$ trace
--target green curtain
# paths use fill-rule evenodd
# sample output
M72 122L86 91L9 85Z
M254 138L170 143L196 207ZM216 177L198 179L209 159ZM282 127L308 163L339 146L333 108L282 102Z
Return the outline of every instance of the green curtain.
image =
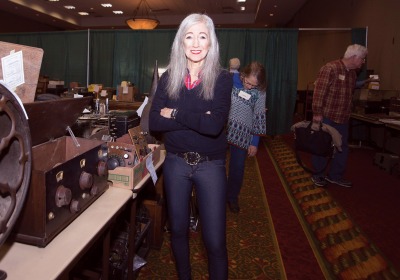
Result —
M61 32L51 32L29 33L5 34L0 34L0 40L2 41L24 45L40 48L44 51L40 74L42 75L49 76L51 79L64 80L66 88L67 86L68 88L69 82L74 81L81 83L82 85L86 85L87 68L87 54L88 44L87 40L88 36L87 31L65 31Z
M84 86L86 85L87 67L87 51L88 47L87 40L87 31L81 31L79 32L62 32L41 34L41 47L44 51L44 55L41 70L41 74L48 76L53 79L62 80L65 82L65 87L69 87L69 82L78 82Z
M148 92L151 85L153 71L156 61L160 70L168 65L170 49L176 33L175 29L170 30L135 31L129 30L94 30L86 31L0 34L0 40L20 44L43 48L44 54L41 70L41 75L46 75L53 79L64 80L67 87L72 80L83 85L95 83L101 84L105 87L116 87L123 81L129 81L135 84L143 94ZM216 29L220 47L220 60L222 65L227 68L229 59L237 56L241 61L242 66L254 60L261 62L266 67L268 84L267 91L268 125L267 132L270 136L290 132L297 91L297 47L298 29Z
M267 134L272 135L276 135L288 133L292 124L294 110L296 101L297 91L297 52L298 30L290 29L278 29L276 30L250 30L247 35L246 39L249 43L246 54L246 61L258 60L265 65L267 72L267 102L266 106L268 110L267 119Z
M225 68L229 69L229 60L235 57L240 59L242 68L247 62L245 61L246 47L246 40L245 40L248 30L244 29L217 29L216 31L219 42L220 52L220 62Z
M115 44L114 59L113 66L114 70L113 81L114 85L119 85L123 81L129 81L137 85L139 89L142 93L148 93L150 89L152 80L153 72L156 62L160 70L166 67L168 63L171 46L177 30L155 30L153 31L120 31L116 33Z
M218 29L217 34L220 43L221 61L227 68L231 57L239 57L242 67L254 60L258 61L266 67L267 73L267 102L266 107L268 108L267 119L267 135L274 135L284 134L290 131L296 99L297 91L297 53L298 29Z
M352 44L359 44L365 46L366 46L367 39L366 32L366 28L353 28L351 31L351 36ZM357 78L357 80L361 80L360 81L367 79L367 62L369 61L366 61L363 66Z
M114 53L115 39L116 35L114 31L90 31L90 41L89 45L90 53L89 79L88 84L102 84L106 87L113 87L113 77L115 69L113 64L114 58Z

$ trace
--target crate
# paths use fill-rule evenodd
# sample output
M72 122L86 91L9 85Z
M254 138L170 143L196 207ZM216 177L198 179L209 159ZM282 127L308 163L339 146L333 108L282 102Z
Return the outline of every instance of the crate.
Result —
M161 150L161 146L154 144L148 144L148 147L153 151L145 156L139 163L132 167L117 167L113 170L108 171L109 175L108 179L113 182L112 187L116 187L121 188L133 190L138 184L149 172L147 168L147 164L150 164L150 159L154 167L160 160L161 156Z
M397 167L398 169L399 160L399 156L397 155L386 153L376 153L374 157L374 164L385 171L392 174Z
M137 88L133 86L125 86L127 87L118 86L117 95L117 99L118 101L122 101L133 102L134 100L134 98L137 93Z
M161 197L157 200L144 200L143 203L144 207L148 210L148 214L150 218L153 222L151 225L150 230L149 244L151 248L160 249L163 243L164 231L164 227L166 223L166 211L165 207L166 207L164 198Z

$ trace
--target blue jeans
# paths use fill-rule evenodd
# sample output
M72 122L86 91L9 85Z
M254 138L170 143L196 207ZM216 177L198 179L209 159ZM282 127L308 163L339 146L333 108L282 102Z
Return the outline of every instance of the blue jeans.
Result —
M238 199L243 181L245 165L246 158L248 153L248 151L239 148L233 145L230 145L230 159L229 164L228 181L227 202L238 202Z
M164 180L167 204L169 222L171 233L171 245L175 260L178 275L181 280L191 279L190 251L189 246L190 204L192 189L194 186L196 195L201 224L202 236L207 253L208 259L208 263L209 279L222 280L228 279L228 260L226 242L226 175L225 160L221 160L205 161L193 166L188 165L185 160L171 153L167 153L163 168Z
M329 119L323 118L323 123L327 124L335 128L342 136L342 152L336 152L330 163L330 165L326 171L326 174L329 178L335 181L343 179L343 175L344 175L347 163L349 150L348 144L349 124L347 123L342 124L340 123L336 123ZM325 165L327 161L326 157L312 156L312 163L314 170L321 170ZM324 177L325 175L321 173L314 176Z

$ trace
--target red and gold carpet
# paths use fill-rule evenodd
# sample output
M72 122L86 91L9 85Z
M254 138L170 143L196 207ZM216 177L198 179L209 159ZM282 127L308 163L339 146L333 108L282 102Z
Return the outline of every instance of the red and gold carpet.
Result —
M297 162L292 149L280 138L271 139L267 138L265 142L266 146L288 196L307 237L310 244L314 251L317 260L326 279L400 279L400 275L390 264L375 245L371 243L362 231L351 219L345 211L329 194L325 189L314 186L309 173L305 172Z
M256 158L249 158L246 163L245 179L240 196L241 212L235 215L227 210L227 238L229 262L229 279L250 279L275 280L286 279L285 271L281 257L277 241L264 190L264 186L260 175ZM165 232L164 241L160 250L151 250L147 258L147 264L141 269L138 279L177 279L174 262L173 261L169 238L169 234ZM203 245L199 227L196 232L191 232L190 240L192 271L193 279L208 279L206 254Z

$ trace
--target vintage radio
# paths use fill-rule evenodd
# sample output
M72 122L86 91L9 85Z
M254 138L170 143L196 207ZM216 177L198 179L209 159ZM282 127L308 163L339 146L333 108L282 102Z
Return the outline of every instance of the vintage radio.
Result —
M135 110L113 110L109 112L110 121L109 119L109 128L110 136L111 136L115 139L121 137L125 134L127 134L129 129L140 125L140 118Z
M78 118L85 107L91 103L92 97L65 99L28 103L24 104L28 116L28 120L32 141L32 166L31 181L25 206L15 227L15 235L16 241L42 247L47 246L54 237L66 227L88 207L108 188L108 170L106 160L107 145L102 141L83 138L77 138L73 136L67 136L67 132Z
M136 165L139 161L136 151L135 145L119 142L107 142L108 149L107 156L107 164L108 170L113 170L117 167L132 167Z

